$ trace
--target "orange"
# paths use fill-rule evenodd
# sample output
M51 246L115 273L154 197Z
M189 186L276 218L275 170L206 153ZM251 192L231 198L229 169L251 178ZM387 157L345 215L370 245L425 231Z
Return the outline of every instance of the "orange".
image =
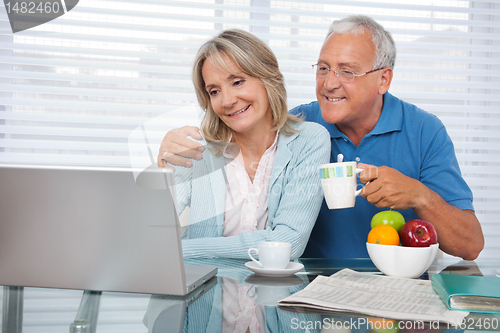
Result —
M373 244L394 245L399 245L399 235L396 229L392 226L383 224L384 225L379 225L374 227L369 233L367 242Z
M371 327L371 329L378 333L394 333L398 331L399 330L398 323L396 320L392 319L372 318L368 318L368 321Z

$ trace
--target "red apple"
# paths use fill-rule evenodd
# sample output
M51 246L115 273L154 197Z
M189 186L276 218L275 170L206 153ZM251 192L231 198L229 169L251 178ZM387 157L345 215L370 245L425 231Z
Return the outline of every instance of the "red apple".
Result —
M415 247L427 247L433 244L436 244L438 239L436 230L433 225L429 222L417 219L413 219L415 220L408 221L402 228L400 232L400 241L402 246Z

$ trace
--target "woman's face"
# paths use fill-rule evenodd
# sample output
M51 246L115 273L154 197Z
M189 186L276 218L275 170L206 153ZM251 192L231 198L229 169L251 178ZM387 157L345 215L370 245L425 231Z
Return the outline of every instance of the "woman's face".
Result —
M231 70L232 74L214 63L211 58L207 58L204 63L202 69L202 74L205 84L205 88L210 97L211 104L215 112L223 122L237 134L251 134L268 133L273 126L273 122L271 109L265 87L260 79L244 74L230 58L223 56L226 65Z

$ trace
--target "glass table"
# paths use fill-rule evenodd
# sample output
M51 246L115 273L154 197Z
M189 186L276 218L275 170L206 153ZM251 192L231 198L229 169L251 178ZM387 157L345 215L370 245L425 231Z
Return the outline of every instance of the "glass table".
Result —
M269 278L256 275L245 267L246 260L213 259L209 260L190 260L186 263L215 265L219 267L218 275L204 286L185 297L143 294L19 287L3 287L2 333L37 332L63 333L158 332L239 332L237 329L250 327L252 332L374 332L382 333L403 332L431 332L500 331L500 314L470 314L461 327L434 326L393 328L376 327L368 323L384 323L385 319L349 313L330 313L300 309L284 310L276 306L277 301L305 287L318 275L330 275L344 268L350 268L357 271L380 274L369 259L301 259L304 269L292 276L281 278ZM456 259L436 259L431 267L421 278L426 279L439 272L459 274L495 276L500 266L500 260L490 259L471 261L460 261Z

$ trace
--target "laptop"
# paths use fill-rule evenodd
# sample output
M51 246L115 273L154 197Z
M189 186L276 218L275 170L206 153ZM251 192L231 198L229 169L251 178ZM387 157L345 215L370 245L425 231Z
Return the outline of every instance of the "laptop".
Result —
M177 295L186 295L207 281L217 273L217 266L184 265L179 223L173 195L169 189L173 189L174 181L173 172L169 169L151 167L139 172L131 169L0 165L0 285L126 292Z

